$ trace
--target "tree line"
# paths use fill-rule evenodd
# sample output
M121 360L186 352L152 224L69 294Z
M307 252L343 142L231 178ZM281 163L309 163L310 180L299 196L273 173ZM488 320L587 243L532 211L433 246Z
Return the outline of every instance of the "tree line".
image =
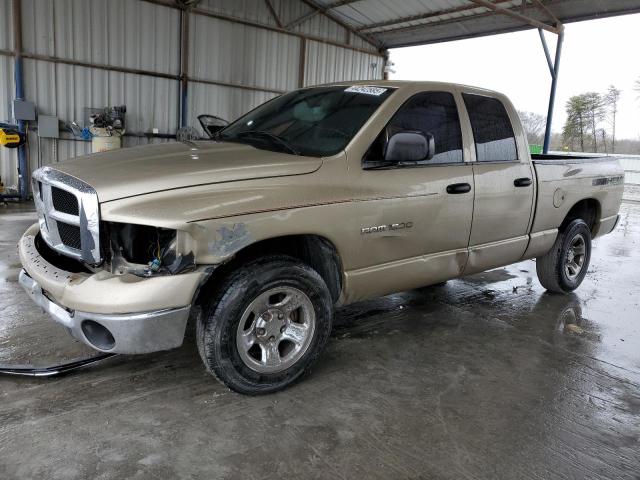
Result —
M565 106L567 117L562 133L563 142L571 151L584 151L611 153L615 153L616 131L616 119L621 91L612 85L605 93L589 92L570 97Z
M604 92L588 92L570 97L565 106L567 117L561 134L553 134L551 140L551 149L599 153L617 153L640 154L640 140L618 140L616 136L616 126L621 90L612 85ZM532 112L519 112L522 123L530 144L542 144L544 139L544 133L546 122L546 117ZM640 78L634 83L634 89L640 101Z

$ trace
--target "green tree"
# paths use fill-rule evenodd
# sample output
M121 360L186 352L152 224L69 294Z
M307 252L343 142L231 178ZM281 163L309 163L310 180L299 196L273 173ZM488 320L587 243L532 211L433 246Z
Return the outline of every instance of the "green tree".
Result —
M567 117L562 133L563 137L563 142L569 146L572 151L576 141L580 147L580 151L584 152L585 138L587 134L588 119L588 103L584 94L570 97L565 106Z
M612 128L611 137L611 152L615 154L616 128L616 118L618 110L618 103L621 95L621 91L611 84L604 96L604 103L606 106L609 123L610 123ZM606 151L606 145L605 147L605 153Z
M596 154L598 151L598 124L605 118L605 105L602 94L595 92L590 92L583 94L588 121L588 125L587 130L591 138L593 150Z

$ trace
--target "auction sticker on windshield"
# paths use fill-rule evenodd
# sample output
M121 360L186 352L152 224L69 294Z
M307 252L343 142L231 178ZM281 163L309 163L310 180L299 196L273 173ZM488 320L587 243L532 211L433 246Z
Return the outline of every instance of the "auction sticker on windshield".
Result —
M361 86L352 86L346 89L345 92L358 93L370 95L378 96L382 94L388 90L386 88L370 86Z

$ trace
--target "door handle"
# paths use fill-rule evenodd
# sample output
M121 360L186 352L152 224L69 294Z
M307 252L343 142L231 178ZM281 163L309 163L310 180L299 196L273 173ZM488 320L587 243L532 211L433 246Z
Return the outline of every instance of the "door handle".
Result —
M527 177L523 177L525 178L519 178L514 180L514 186L517 187L526 187L532 185L532 179Z
M462 194L471 191L471 185L468 183L459 183L455 184L451 184L446 187L446 192L449 194Z

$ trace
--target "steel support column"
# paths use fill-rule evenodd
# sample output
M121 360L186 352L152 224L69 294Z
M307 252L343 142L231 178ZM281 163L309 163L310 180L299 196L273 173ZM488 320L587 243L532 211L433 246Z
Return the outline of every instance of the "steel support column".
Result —
M189 47L189 18L190 12L185 8L180 11L181 28L180 31L180 98L179 103L180 121L179 123L180 127L186 127L188 124L188 85Z
M14 70L15 98L19 100L24 100L24 75L23 71L22 42L21 0L13 0L12 5L12 14L14 38ZM27 153L27 144L18 147L18 187L20 199L24 201L28 199L29 191L29 169ZM25 134L25 122L22 120L18 120L18 129L21 133Z
M542 29L538 29L552 79L549 100L543 148L543 153L546 154L548 153L551 137L551 131L554 109L556 92L558 79L561 55L564 33L564 29L560 28L557 37L555 56L554 62L552 63L548 47Z

